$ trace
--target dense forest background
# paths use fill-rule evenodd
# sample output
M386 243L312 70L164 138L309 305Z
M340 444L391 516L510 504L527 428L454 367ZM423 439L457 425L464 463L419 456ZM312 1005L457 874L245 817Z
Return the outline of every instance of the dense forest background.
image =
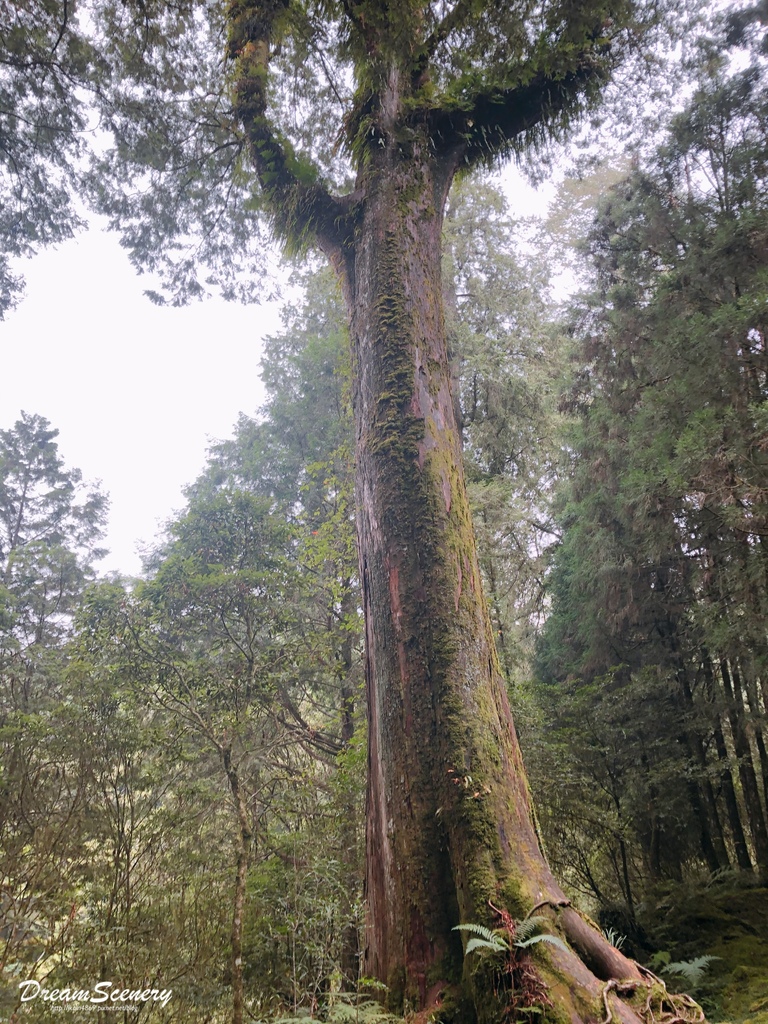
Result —
M491 179L467 179L454 188L445 230L445 282L466 466L496 638L533 788L543 846L569 893L625 952L697 994L711 1020L768 1021L768 635L768 356L768 98L761 7L730 17L688 57L687 102L660 130L656 146L578 159L545 223L513 223ZM328 270L303 270L304 299L285 311L283 331L267 341L263 362L267 404L215 447L141 579L99 578L97 567L107 499L67 466L48 421L28 413L0 433L0 957L3 1013L19 1010L18 981L34 978L50 988L116 978L127 987L173 989L166 1007L122 1009L118 1020L225 1021L238 990L252 1019L315 1016L342 1021L374 1018L377 986L361 975L364 783L366 758L361 626L354 536L348 346L341 299ZM567 265L582 287L566 304L554 302L550 279ZM46 1021L47 1007L32 1003L24 1016Z

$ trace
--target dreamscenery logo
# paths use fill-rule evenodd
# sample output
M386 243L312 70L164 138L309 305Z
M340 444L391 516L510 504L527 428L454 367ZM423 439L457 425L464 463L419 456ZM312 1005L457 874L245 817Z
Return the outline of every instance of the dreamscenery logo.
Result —
M122 988L109 981L98 982L92 989L66 988L45 988L37 980L27 980L19 983L22 1004L37 999L50 1004L83 1004L96 1005L113 1004L116 1009L119 1004L146 1004L151 1002L165 1007L172 996L172 990L151 988L137 989Z

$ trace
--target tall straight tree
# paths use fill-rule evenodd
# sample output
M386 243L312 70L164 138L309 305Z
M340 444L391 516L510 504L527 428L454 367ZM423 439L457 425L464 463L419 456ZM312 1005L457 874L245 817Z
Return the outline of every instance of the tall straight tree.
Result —
M536 906L546 906L576 952L553 946L544 971L552 1001L573 1020L594 1019L605 980L641 979L640 972L573 911L551 874L533 828L528 790L480 580L452 395L441 281L441 230L448 191L457 172L504 159L557 134L598 98L616 66L642 35L659 6L642 0L454 0L236 0L200 5L140 3L140 31L133 40L127 20L132 5L105 2L101 26L114 45L107 57L133 79L111 91L106 116L118 143L102 162L95 190L135 256L157 270L166 266L177 297L203 290L190 252L163 264L156 247L168 239L181 246L195 229L204 235L196 256L233 296L248 288L223 260L222 223L231 224L234 240L245 238L258 210L267 212L276 235L293 248L314 244L327 256L342 282L352 343L359 557L366 630L369 739L366 972L387 983L392 1007L424 1008L451 990L463 1019L492 1014L490 993L460 946L458 922L494 922L491 905L522 919ZM228 102L202 36L206 16L216 34L227 34ZM611 1011L628 1022L636 1014L623 1002ZM103 173L109 171L123 187L110 194ZM214 216L206 196L224 196ZM243 217L228 217L240 195Z

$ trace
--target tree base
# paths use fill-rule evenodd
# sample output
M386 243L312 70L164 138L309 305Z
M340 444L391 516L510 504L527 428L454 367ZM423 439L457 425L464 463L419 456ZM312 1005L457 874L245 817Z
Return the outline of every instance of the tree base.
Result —
M576 1024L705 1024L704 1011L690 996L668 992L664 981L647 969L624 957L569 906L565 922L560 921L562 935L569 931L580 936L582 946L593 946L591 959L607 973L619 963L625 966L626 977L598 977L578 954L566 946L538 945L533 949L510 946L505 955L473 953L466 959L463 983L454 985L439 982L429 991L424 1009L406 1016L410 1024ZM403 992L389 992L400 999L401 1013ZM595 958L594 950L600 950L602 956Z

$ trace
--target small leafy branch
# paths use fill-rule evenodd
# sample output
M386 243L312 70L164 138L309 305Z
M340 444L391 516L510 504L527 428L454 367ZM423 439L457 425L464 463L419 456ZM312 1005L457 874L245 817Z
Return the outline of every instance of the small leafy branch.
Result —
M497 908L489 900L489 905L500 920L500 926L494 929L475 923L468 923L455 926L454 930L464 931L471 934L465 949L465 956L475 953L499 960L498 966L494 965L494 995L504 1004L504 1020L509 1021L517 1019L523 1013L531 1014L542 1013L545 1007L552 1005L546 991L546 987L530 956L530 949L541 942L567 949L561 938L540 930L548 923L545 917L529 917L522 921L515 921L506 910Z

